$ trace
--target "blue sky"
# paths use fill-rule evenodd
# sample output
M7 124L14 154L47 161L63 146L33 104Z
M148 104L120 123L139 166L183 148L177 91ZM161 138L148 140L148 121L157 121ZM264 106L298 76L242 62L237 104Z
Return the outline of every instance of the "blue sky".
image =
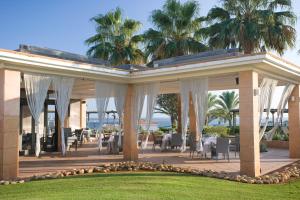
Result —
M95 33L95 25L89 20L94 16L101 13L103 14L119 6L124 12L125 17L132 18L141 21L143 25L142 31L150 27L149 16L152 10L161 8L165 0L0 0L0 48L7 49L17 49L20 44L27 44L58 49L80 54L85 54L88 48L83 41ZM218 0L199 0L201 15L206 15L209 9L221 2ZM292 50L288 50L284 57L289 60L295 62L299 62L299 57L295 48ZM294 11L299 18L300 15L300 0L293 0ZM300 50L300 39L298 36L297 41L296 48ZM295 27L300 34L300 22ZM186 0L182 0L184 3Z

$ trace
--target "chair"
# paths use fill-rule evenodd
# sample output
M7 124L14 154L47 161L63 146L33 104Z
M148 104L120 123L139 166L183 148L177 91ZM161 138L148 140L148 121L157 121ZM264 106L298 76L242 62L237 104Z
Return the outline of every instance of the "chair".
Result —
M182 138L181 134L177 134L179 133L175 134L172 134L170 145L173 150L174 146L175 148L183 146L182 145Z
M78 140L72 137L73 136L71 128L64 128L64 133L66 148L68 150L70 150L70 147L74 144L76 145L76 140ZM76 147L74 148L78 149Z
M229 146L229 150L232 151L236 152L235 153L235 158L238 151L239 153L240 151L240 137L238 136L234 136L236 137L230 137L231 142Z
M194 155L194 151L195 153L196 151L198 155L199 152L197 152L197 146L197 141L195 140L195 136L194 138L191 134L189 137L189 141L188 139L189 143L190 156L192 159Z
M229 139L227 138L218 137L217 139L216 146L216 158L218 161L218 154L221 153L223 154L224 158L225 159L227 155L228 161L229 163Z
M155 148L157 145L160 146L161 149L162 144L162 140L163 136L159 136L154 134L155 133L152 133L153 141L153 147L152 148L154 152L155 150Z
M79 143L81 147L82 143L83 143L83 129L76 129L75 132L75 134L77 138L76 147L75 147L77 151L78 145Z
M112 145L112 154L119 154L119 148L118 143L119 139L119 135L114 135L114 137Z

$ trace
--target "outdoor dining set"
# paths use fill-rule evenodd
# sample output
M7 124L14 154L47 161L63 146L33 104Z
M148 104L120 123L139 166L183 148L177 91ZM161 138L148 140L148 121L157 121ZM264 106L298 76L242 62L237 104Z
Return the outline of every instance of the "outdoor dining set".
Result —
M189 146L190 156L194 158L194 154L201 155L201 157L207 158L207 155L210 154L210 158L218 160L219 154L223 154L224 159L226 158L229 162L229 152L234 151L236 157L238 152L240 148L239 141L239 136L228 137L224 137L212 136L203 135L201 141L195 141L194 137L188 136L186 140L186 146ZM177 133L173 134L172 133L168 133L164 135L153 135L153 144L152 148L155 152L156 147L159 146L162 151L166 151L181 148L183 141L181 135Z

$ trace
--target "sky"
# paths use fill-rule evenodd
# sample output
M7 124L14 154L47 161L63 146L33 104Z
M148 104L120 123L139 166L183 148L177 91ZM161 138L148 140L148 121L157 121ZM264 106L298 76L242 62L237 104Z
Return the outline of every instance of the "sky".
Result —
M152 10L161 8L165 0L42 0L0 0L0 48L13 50L18 48L19 44L26 44L57 49L85 55L88 48L83 42L95 33L95 25L89 20L93 17L99 14L104 14L118 7L122 9L125 17L131 18L140 21L143 25L141 32L151 27L149 17ZM200 15L206 15L210 8L221 3L219 0L199 0L200 8ZM299 62L299 56L296 49L300 49L300 37L298 37L295 49L288 50L283 57L293 62ZM300 15L300 0L293 0L293 5L294 11L299 18ZM296 24L296 29L300 34L300 21ZM182 3L187 0L181 0Z

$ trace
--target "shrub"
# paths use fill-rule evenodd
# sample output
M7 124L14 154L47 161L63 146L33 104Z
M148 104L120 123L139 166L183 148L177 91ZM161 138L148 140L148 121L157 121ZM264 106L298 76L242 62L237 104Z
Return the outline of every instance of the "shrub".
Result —
M226 127L220 126L206 126L205 128L204 126L203 134L211 135L214 136L227 137L229 132L230 132L230 129Z
M277 133L275 133L272 138L272 140L281 140L281 135Z
M172 129L173 128L160 127L159 126L159 130L165 133L171 131Z
M238 126L234 126L236 127L228 128L229 132L227 133L230 135L239 135L240 131L240 127Z

